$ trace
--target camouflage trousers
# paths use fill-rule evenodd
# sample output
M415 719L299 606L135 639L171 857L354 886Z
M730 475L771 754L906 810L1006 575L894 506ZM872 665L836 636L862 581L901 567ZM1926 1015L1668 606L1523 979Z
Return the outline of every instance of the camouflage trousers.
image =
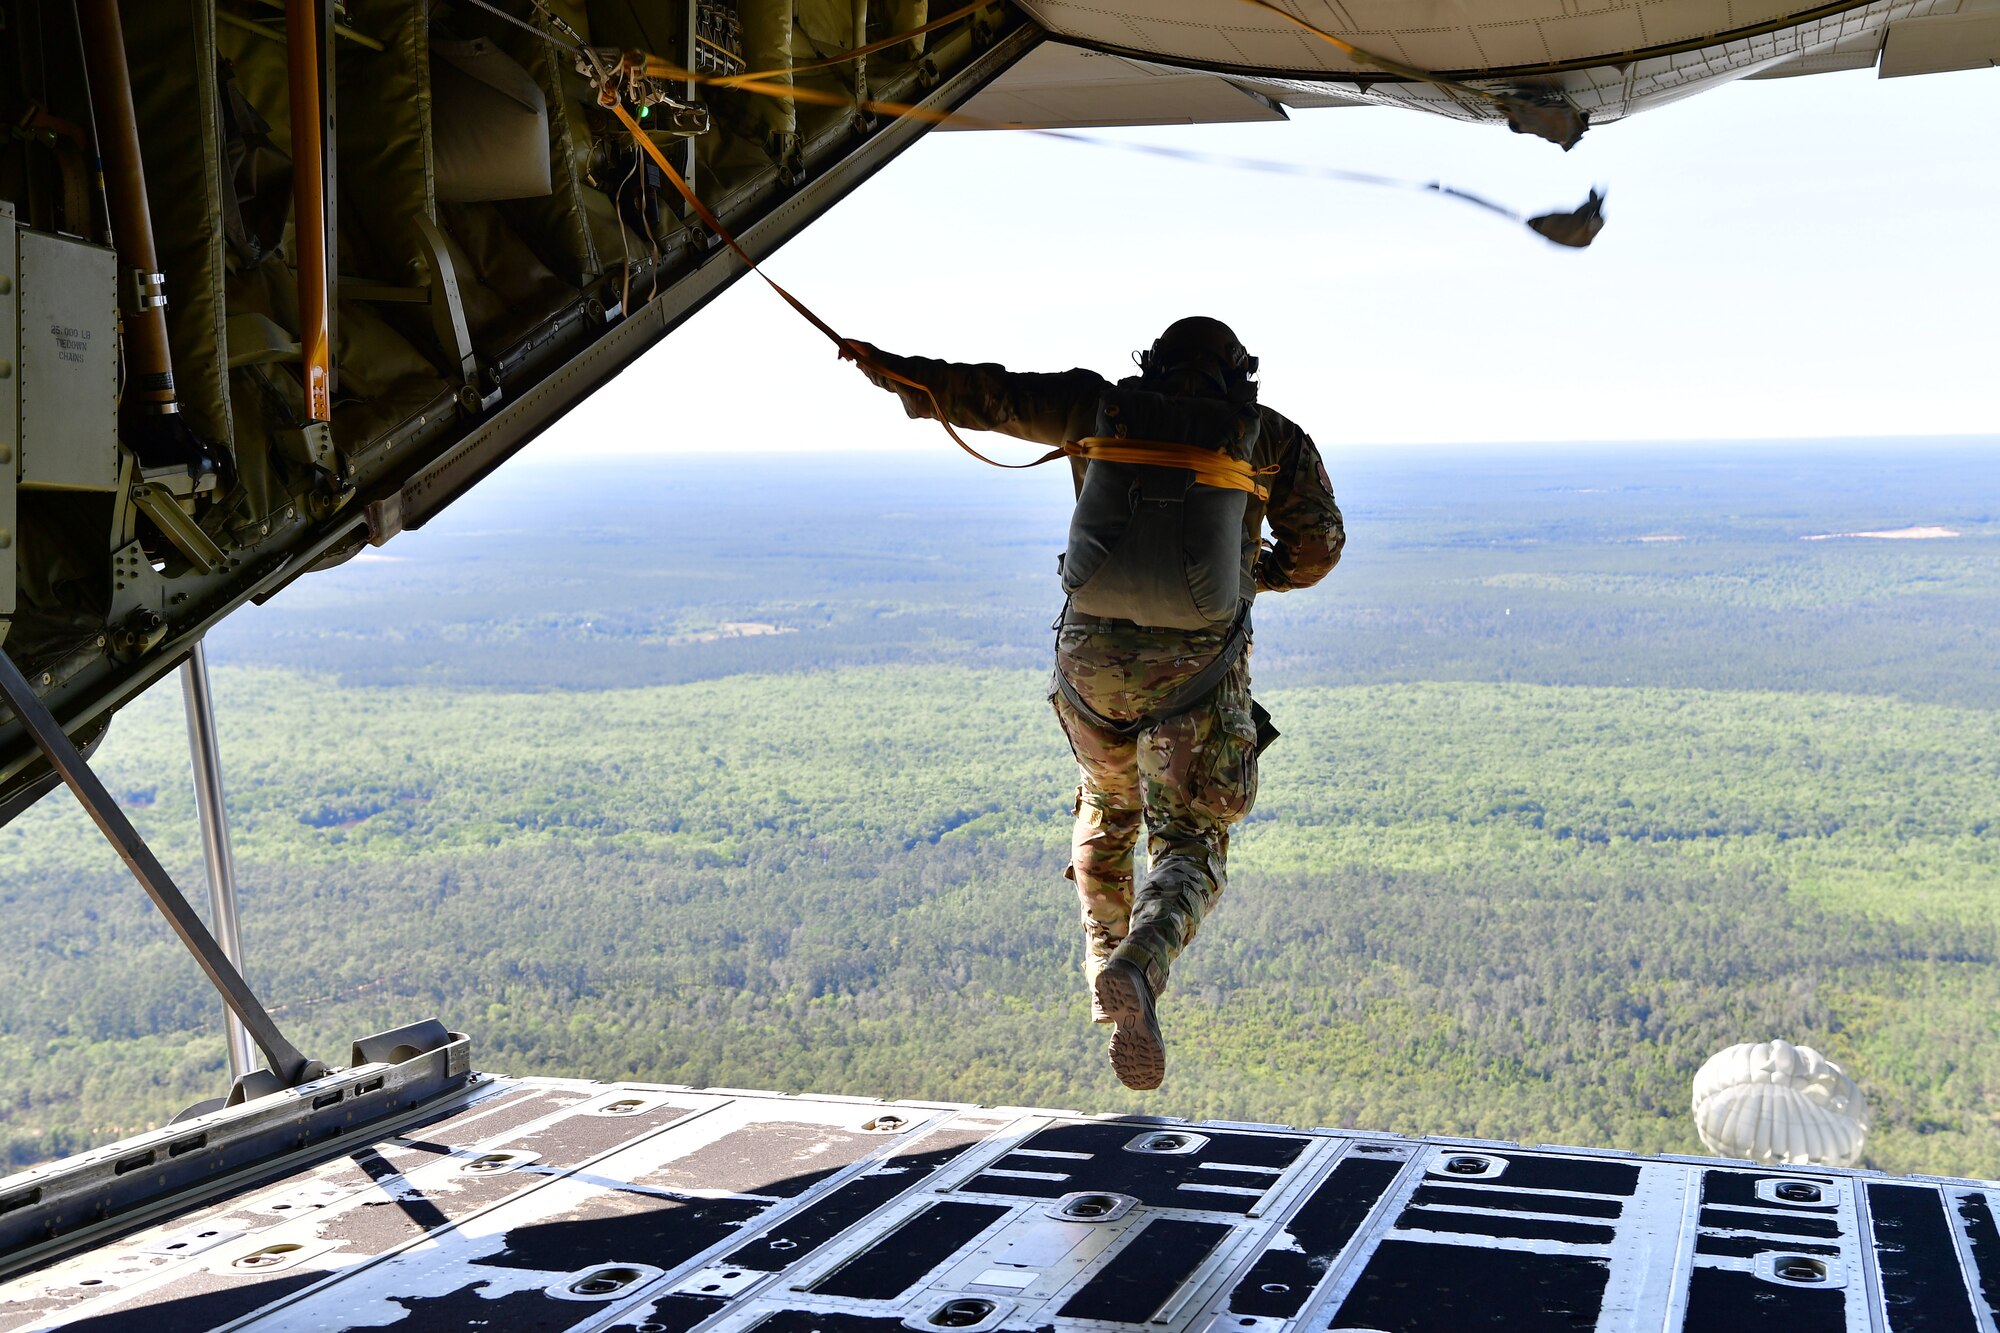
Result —
M1141 967L1157 997L1165 988L1170 968L1224 892L1229 826L1250 811L1257 792L1257 727L1252 715L1247 647L1215 692L1203 703L1127 738L1086 720L1052 685L1050 698L1080 767L1069 875L1078 890L1086 942L1085 976L1092 981L1104 962L1115 957ZM1094 623L1061 627L1056 664L1090 708L1114 722L1141 717L1209 662L1225 637L1219 633L1173 634ZM1147 835L1148 871L1135 887L1136 850L1142 822Z

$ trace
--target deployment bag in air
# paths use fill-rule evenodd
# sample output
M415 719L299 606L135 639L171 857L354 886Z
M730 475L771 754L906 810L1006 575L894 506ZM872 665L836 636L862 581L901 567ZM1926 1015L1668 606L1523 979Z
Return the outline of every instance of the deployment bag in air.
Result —
M1217 484L1218 470L1245 477L1260 425L1256 406L1214 398L1174 397L1134 388L1108 388L1100 398L1092 444L1061 565L1063 585L1071 606L1084 613L1156 627L1209 631L1230 625L1253 592L1254 539L1244 522L1254 486ZM1212 456L1215 469L1198 465Z

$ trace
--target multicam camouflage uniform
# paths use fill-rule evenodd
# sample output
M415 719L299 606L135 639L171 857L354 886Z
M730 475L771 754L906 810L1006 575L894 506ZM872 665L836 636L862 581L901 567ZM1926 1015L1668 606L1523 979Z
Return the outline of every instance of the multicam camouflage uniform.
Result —
M1127 737L1088 721L1052 687L1050 697L1080 767L1070 870L1081 900L1089 979L1113 956L1140 967L1156 997L1164 990L1170 968L1223 892L1229 826L1250 811L1258 786L1258 725L1253 717L1247 649L1205 702ZM1223 645L1227 632L1163 629L1086 615L1070 608L1058 628L1057 666L1088 705L1104 718L1121 723L1145 716L1211 661ZM1262 407L1253 467L1269 471L1269 506L1252 498L1244 521L1254 537L1269 523L1273 543L1256 559L1256 590L1281 591L1314 585L1337 564L1344 541L1343 521L1322 462L1312 441L1291 420ZM997 431L1050 446L1091 436L1100 394L1110 383L1090 370L1020 375L993 364L971 365L891 356L870 348L870 360L929 387L954 426ZM898 393L911 417L935 416L929 396L888 379L864 361L861 368L879 385ZM1142 819L1148 834L1149 872L1135 890L1135 851Z

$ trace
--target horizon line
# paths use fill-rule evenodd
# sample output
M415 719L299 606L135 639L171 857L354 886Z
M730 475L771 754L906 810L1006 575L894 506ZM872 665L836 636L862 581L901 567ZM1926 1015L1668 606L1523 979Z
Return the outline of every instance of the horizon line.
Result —
M1660 437L1610 439L1422 441L1314 441L1323 454L1336 455L1341 452L1438 452L1507 449L1556 452L1596 449L1617 451L1689 447L1797 449L1815 446L1862 449L1872 446L1929 446L1944 449L2000 446L2000 433L1906 434L1770 436ZM533 442L508 462L546 462L705 459L724 460L745 457L835 458L852 455L957 456L947 443L944 448L899 444L878 444L819 448L745 445L728 450L663 448L659 449L562 450L558 456L536 455ZM1021 440L1022 448L1040 448Z

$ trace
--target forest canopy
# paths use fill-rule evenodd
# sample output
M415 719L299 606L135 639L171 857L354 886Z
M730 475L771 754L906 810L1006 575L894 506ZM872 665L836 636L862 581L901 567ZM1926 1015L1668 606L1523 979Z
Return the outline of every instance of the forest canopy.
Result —
M2000 472L1977 451L1818 453L1744 447L1717 454L1334 455L1352 555L1321 591L1259 601L1255 677L1281 728L1256 810L1234 841L1230 889L1165 999L1173 1056L1165 1092L1144 1098L1117 1087L1084 1010L1073 902L1063 878L1072 768L1043 696L1062 494L1044 485L898 461L865 476L801 462L734 492L693 462L503 472L446 520L229 623L212 645L250 977L305 1048L338 1054L358 1034L431 1013L472 1034L480 1067L514 1072L1161 1113L1698 1152L1687 1105L1692 1071L1721 1045L1778 1036L1817 1047L1851 1071L1876 1105L1873 1165L1963 1175L1999 1174L2000 678L2000 519L1980 510ZM218 1004L116 859L62 793L0 831L0 1151L15 1166L145 1128L224 1084ZM178 694L169 683L120 715L97 766L192 898L205 897ZM1925 540L1802 537L1924 523L1959 535Z

